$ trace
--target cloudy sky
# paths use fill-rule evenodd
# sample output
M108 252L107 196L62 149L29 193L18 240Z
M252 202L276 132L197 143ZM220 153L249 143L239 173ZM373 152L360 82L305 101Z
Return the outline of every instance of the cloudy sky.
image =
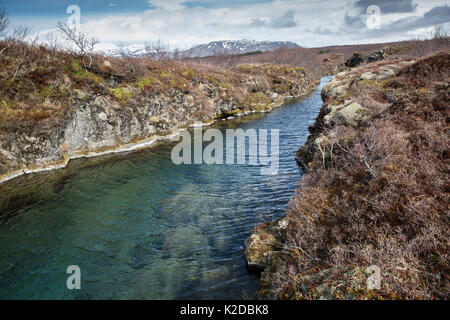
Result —
M410 39L429 35L432 29L438 25L450 32L450 8L447 0L246 0L72 0L0 0L7 9L12 23L32 26L34 32L39 32L43 36L52 31L58 21L66 21L69 16L65 11L69 5L78 5L81 10L81 21L83 30L94 33L102 42L105 48L120 42L135 44L161 39L170 44L171 48L186 48L192 45L217 40L236 40L240 39L293 41L302 46L311 47L340 44L370 43ZM377 5L380 9L381 28L375 29L367 24L367 8L372 5Z

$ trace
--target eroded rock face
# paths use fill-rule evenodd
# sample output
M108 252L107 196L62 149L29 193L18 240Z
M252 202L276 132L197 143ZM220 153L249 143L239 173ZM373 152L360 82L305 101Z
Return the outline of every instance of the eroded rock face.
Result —
M24 171L64 165L68 159L88 155L93 155L126 147L159 136L166 136L197 121L208 122L234 113L269 111L274 107L281 105L287 96L299 96L307 94L315 88L316 83L309 80L306 76L289 80L289 91L282 94L276 92L272 89L264 86L262 78L249 75L242 87L250 93L256 88L260 88L258 93L267 97L264 106L241 106L232 95L227 94L227 89L215 83L202 80L197 84L198 91L186 92L176 89L150 94L143 93L126 103L120 103L110 95L85 92L75 88L70 102L71 110L63 119L48 126L34 125L22 130L0 130L0 182Z
M306 144L297 151L296 158L299 165L305 168L308 168L313 154L317 148L316 141L319 137L321 131L324 126L329 128L335 125L347 125L356 127L364 124L369 118L370 109L365 105L363 101L355 101L350 92L352 86L356 85L361 81L369 81L378 83L399 74L401 70L417 62L413 60L397 60L390 63L383 62L379 62L355 69L344 71L336 75L331 82L324 86L321 93L324 104L314 126L310 127L310 135Z
M247 268L251 271L259 272L265 269L270 259L271 254L276 251L279 241L278 236L277 223L263 223L257 226L251 236L245 242L244 246L245 250L244 253L246 260L247 264Z

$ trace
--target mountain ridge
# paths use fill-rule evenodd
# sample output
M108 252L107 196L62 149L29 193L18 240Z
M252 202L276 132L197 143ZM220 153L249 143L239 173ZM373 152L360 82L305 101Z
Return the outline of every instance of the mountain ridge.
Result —
M211 56L218 54L242 54L259 51L263 52L272 51L282 47L287 48L302 48L298 44L288 41L259 41L242 39L244 40L224 40L214 41L203 44L195 45L187 49L181 50L178 52L181 57L188 58L201 58ZM131 44L131 45L119 48L103 50L106 55L120 57L123 53L129 56L133 56L137 57L146 55L147 53L144 45ZM169 52L170 57L174 55L174 49Z
M186 50L181 51L181 54L186 57L206 57L221 53L234 54L241 54L258 51L271 51L282 47L289 48L301 48L298 44L288 41L259 41L242 39L244 40L224 40L214 41L204 44L196 45Z

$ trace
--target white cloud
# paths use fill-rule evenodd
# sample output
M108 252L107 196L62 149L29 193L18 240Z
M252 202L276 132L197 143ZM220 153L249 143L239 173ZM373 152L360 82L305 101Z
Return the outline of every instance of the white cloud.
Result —
M292 41L304 46L320 46L338 44L347 44L402 40L413 37L424 30L406 30L401 33L386 32L375 35L365 34L363 29L356 32L349 32L343 28L345 14L352 8L356 0L341 1L329 0L276 0L271 2L235 4L224 8L201 6L191 7L188 0L148 0L149 10L139 13L84 18L83 29L98 36L105 47L121 41L136 44L161 39L170 44L171 48L186 48L192 45L217 40L227 40L248 39L255 40ZM388 24L411 15L422 15L434 7L445 4L445 0L414 0L418 5L414 13L394 13L383 15L383 23ZM284 24L276 19L284 16L290 20Z
M184 0L169 0L171 1L165 0L150 0L148 1L151 7L154 7L160 10L170 11L174 11L181 10L186 7L183 4L188 1Z
M142 13L131 15L110 16L86 21L84 25L85 29L94 32L102 41L109 42L125 41L134 42L142 42L160 38L170 43L172 47L185 48L195 44L216 40L250 39L261 40L282 40L293 41L302 45L307 34L304 28L313 24L323 24L323 15L336 20L336 24L340 23L341 18L339 14L341 5L332 0L316 1L283 1L279 0L267 3L251 4L221 8L189 7L185 5L187 1L175 0L177 1L149 0L153 8ZM251 27L251 22L256 21L268 21L268 28L260 29ZM285 25L277 19L283 16L290 18ZM311 42L306 45L316 45ZM317 15L320 10L322 14Z

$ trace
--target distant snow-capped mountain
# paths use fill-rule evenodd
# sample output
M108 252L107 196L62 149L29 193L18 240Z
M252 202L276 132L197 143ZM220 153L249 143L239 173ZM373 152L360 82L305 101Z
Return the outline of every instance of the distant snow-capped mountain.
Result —
M101 52L106 55L111 56L117 57L121 57L122 55L131 56L137 57L145 55L146 51L144 45L133 45L135 44L127 46L119 47L115 45L111 45L102 47L97 49L97 51Z
M205 57L223 53L232 54L241 54L258 51L271 51L282 47L289 48L296 48L300 47L295 43L287 41L263 41L241 40L237 40L235 41L216 41L205 44L197 45L185 50L179 51L179 56L184 58L201 57ZM138 57L148 54L143 44L134 44L127 46L119 46L112 44L103 44L97 48L97 51L105 54L111 56L119 57L123 55ZM169 56L173 55L174 51L168 52Z
M198 45L186 50L181 52L182 56L187 57L205 57L210 56L221 53L234 54L242 54L250 52L261 51L269 51L277 49L282 47L291 48L296 48L300 47L295 43L287 41L264 41L242 40L237 40L235 41L216 41L205 44Z

